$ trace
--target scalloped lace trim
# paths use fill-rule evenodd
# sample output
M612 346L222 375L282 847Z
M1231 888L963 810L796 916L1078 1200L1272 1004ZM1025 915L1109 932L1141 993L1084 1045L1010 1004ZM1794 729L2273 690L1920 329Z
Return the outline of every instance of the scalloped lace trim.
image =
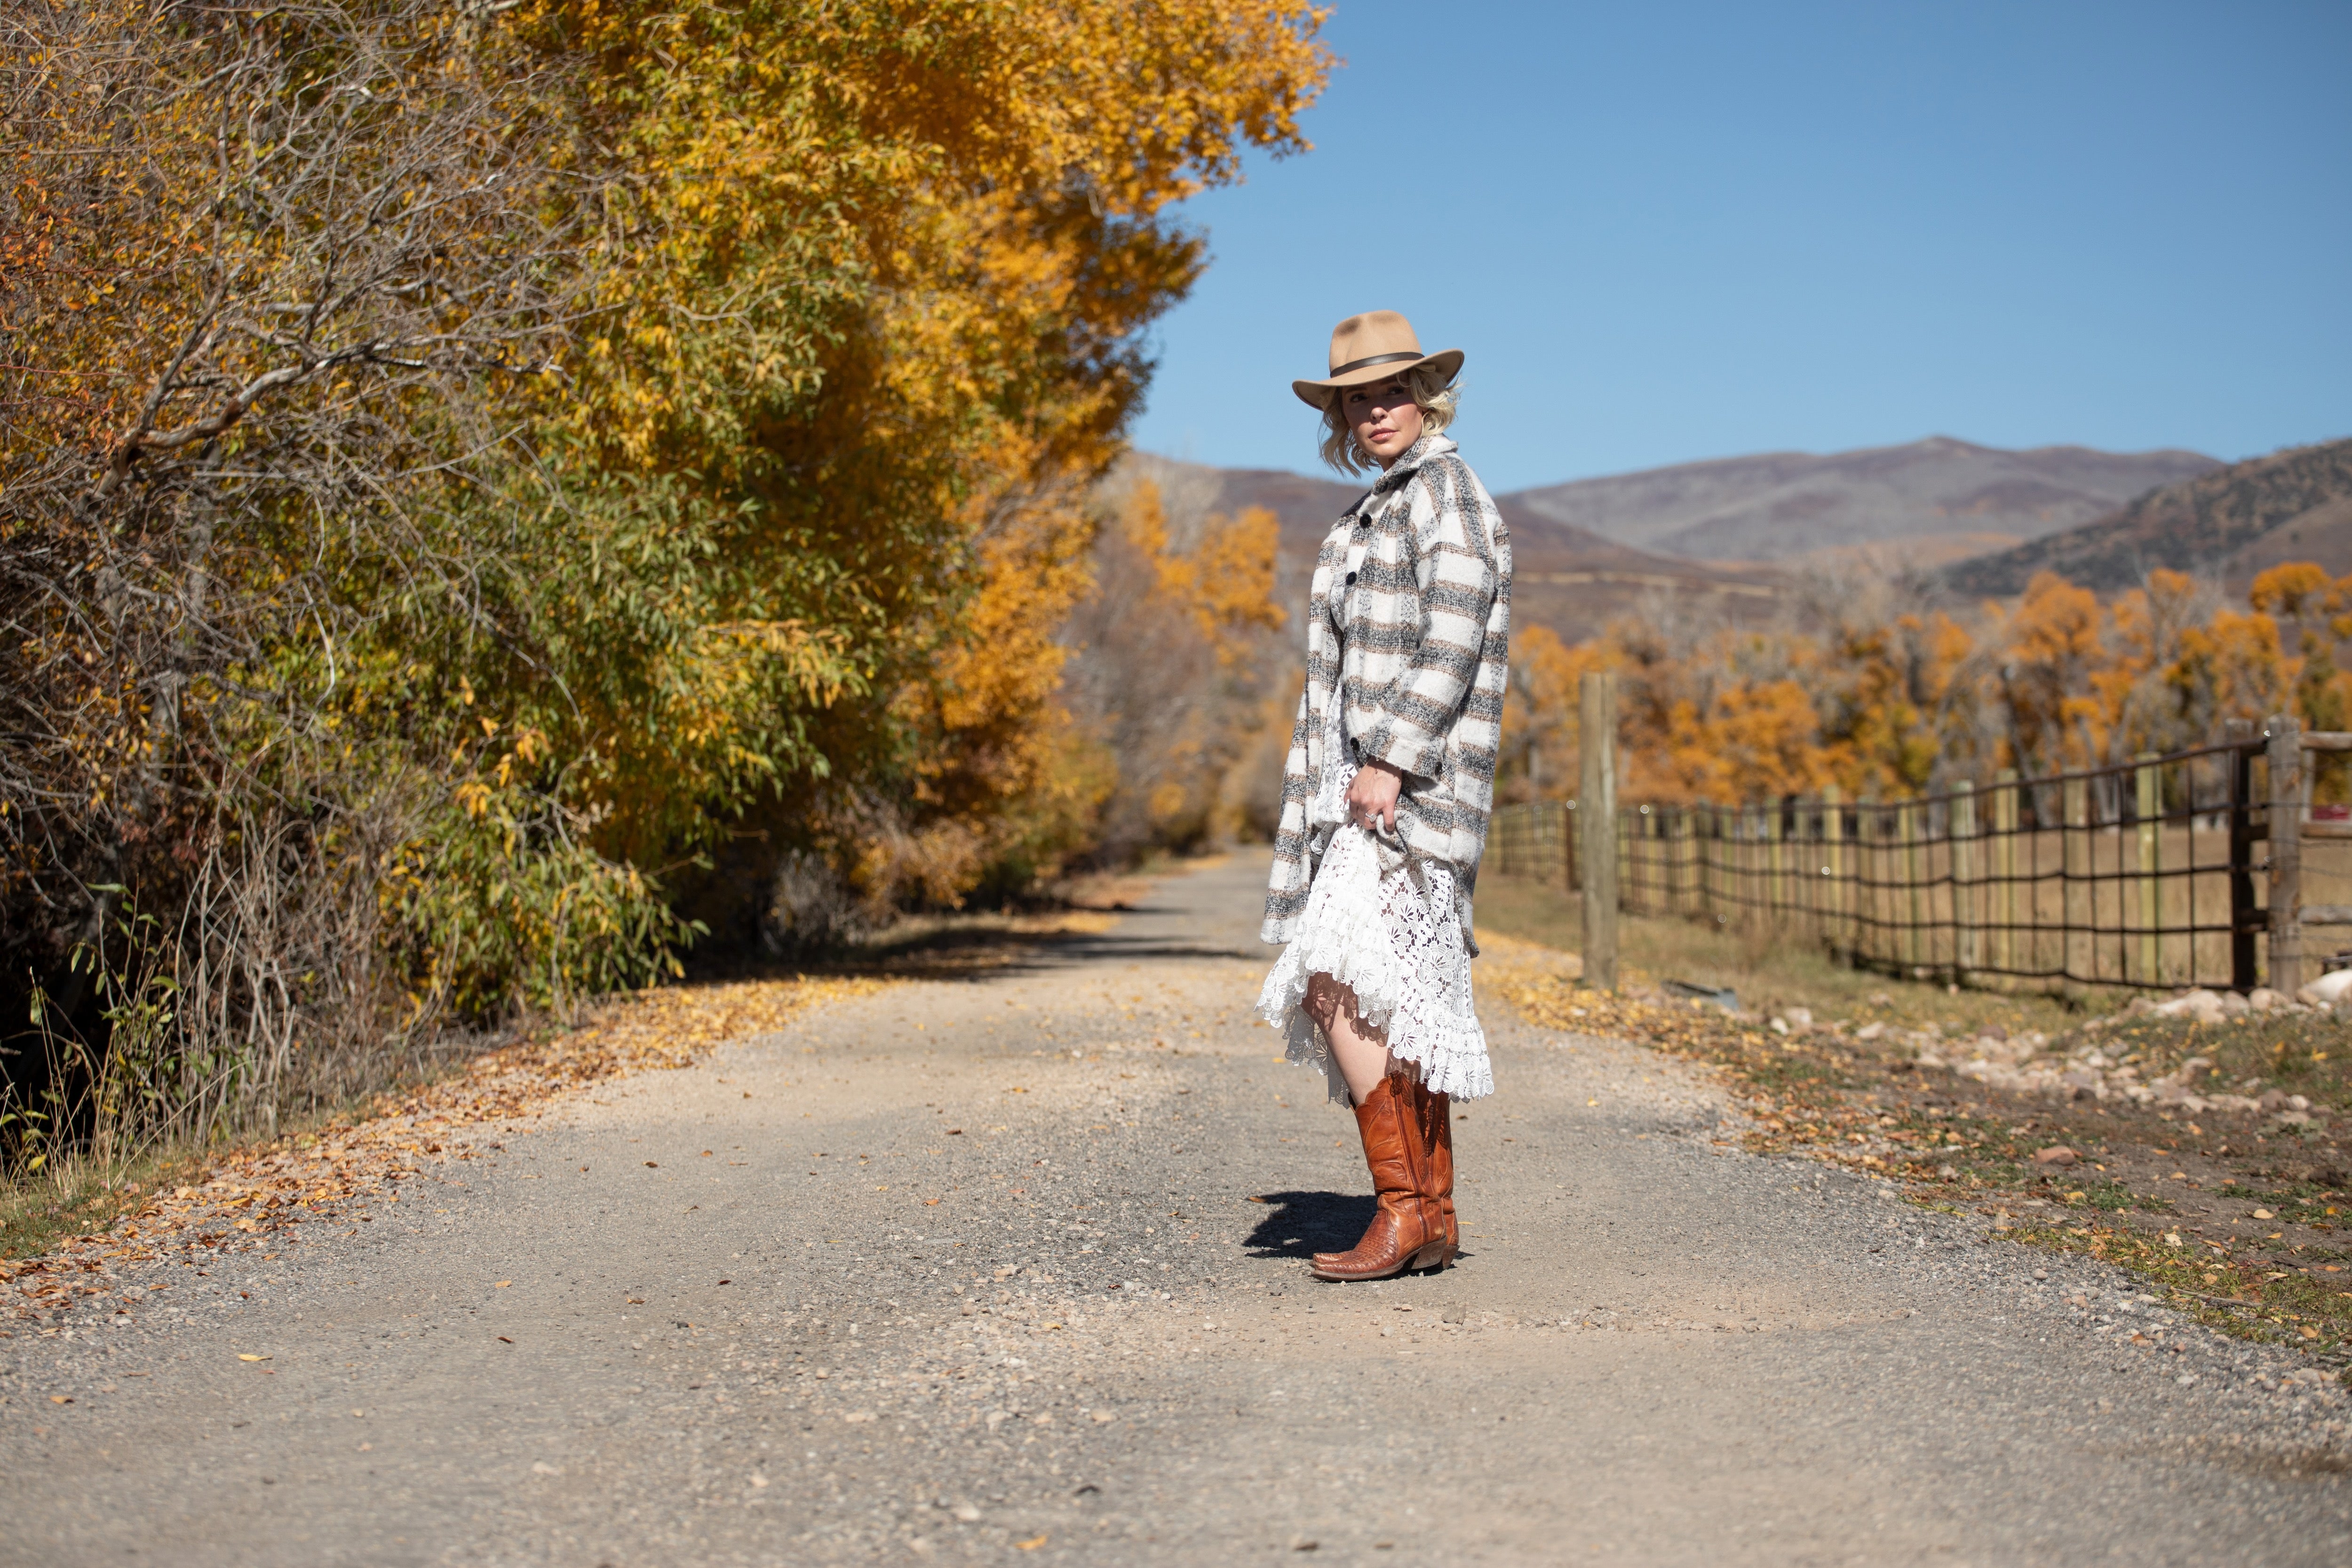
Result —
M1429 1089L1463 1100L1493 1093L1491 1063L1472 996L1469 952L1463 942L1453 872L1441 863L1416 860L1381 877L1374 837L1360 827L1336 827L1311 884L1297 935L1284 950L1267 977L1256 1007L1260 1016L1285 1034L1288 1061L1323 1068L1330 1099L1344 1105L1349 1099L1327 1039L1302 1008L1309 976L1324 973L1354 989L1363 1022L1387 1033L1390 1050L1397 1059L1415 1064Z

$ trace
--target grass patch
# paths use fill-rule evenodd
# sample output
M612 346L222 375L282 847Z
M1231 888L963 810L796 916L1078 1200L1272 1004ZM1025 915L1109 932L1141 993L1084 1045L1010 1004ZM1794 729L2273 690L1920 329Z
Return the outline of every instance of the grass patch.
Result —
M1539 1026L1626 1038L1721 1070L1750 1119L1742 1143L1756 1153L1796 1152L1902 1184L1916 1205L2001 1218L2002 1233L2032 1246L2094 1254L2163 1289L2180 1310L2233 1334L2352 1362L2352 1258L2333 1244L2351 1200L2334 1115L2352 1104L2352 1031L2326 1014L2266 1015L2215 1026L2120 1011L2134 994L2109 990L2053 995L1948 987L1847 969L1816 947L1685 921L1633 917L1621 923L1621 994L1588 991L1560 972L1504 967L1496 973L1507 996ZM2263 1113L2011 1092L1916 1062L1928 1044L1950 1059L1952 1046L1990 1026L2046 1036L2048 1058L2099 1051L2110 1067L2130 1063L2147 1083L2200 1056L2210 1067L2178 1080L2198 1094L2303 1094L2312 1113L2282 1121ZM1490 878L1478 889L1481 927L1527 941L1571 949L1582 938L1577 901L1559 889L1523 879ZM1654 982L1668 976L1737 991L1738 1012L1667 995ZM1817 1027L1778 1033L1769 1023L1800 1006L1811 1009ZM2061 1143L2073 1158L2037 1158Z
M53 1168L0 1182L0 1259L41 1256L70 1237L102 1232L143 1205L154 1191L195 1164L184 1152L169 1151L108 1164L72 1156L59 1157Z
M2178 1232L2156 1235L2093 1224L2083 1226L2026 1226L2007 1232L2016 1241L2054 1251L2083 1254L2119 1266L2163 1289L2168 1305L2199 1321L2242 1338L2305 1350L2339 1363L2352 1358L2352 1285L2303 1272L2210 1258Z
M2054 1036L2120 1005L2126 995L2104 990L2059 994L1930 984L1852 968L1812 942L1784 940L1767 926L1740 929L1664 917L1622 916L1619 934L1621 968L1658 979L1672 978L1735 990L1743 1009L1765 1017L1801 1005L1820 1016L1918 1026L1937 1022L1949 1034L1997 1024L2013 1033L2033 1030ZM1535 879L1491 875L1480 878L1475 910L1480 928L1567 951L1580 951L1583 941L1580 897Z
M570 1094L625 1073L688 1067L724 1043L774 1031L812 1005L875 993L886 983L870 978L795 975L657 988L608 998L572 1026L541 1026L526 1037L414 1083L306 1118L301 1128L271 1139L162 1151L121 1167L62 1164L0 1185L1 1259L39 1259L15 1272L70 1268L91 1243L141 1248L274 1246L269 1238L300 1224L341 1223L341 1213L388 1190L429 1157L472 1159L473 1152L455 1146L465 1130L501 1121L517 1125ZM245 1206L265 1191L275 1200L268 1205Z
M2271 1088L2306 1097L2315 1107L2352 1110L2352 1043L2342 1022L2325 1013L2254 1015L2209 1026L2186 1019L2138 1016L2113 1020L2097 1030L2095 1040L2104 1051L2143 1067L2144 1077L2171 1071L2192 1058L2203 1058L2212 1065L2197 1075L2194 1087L2202 1092L2260 1093Z

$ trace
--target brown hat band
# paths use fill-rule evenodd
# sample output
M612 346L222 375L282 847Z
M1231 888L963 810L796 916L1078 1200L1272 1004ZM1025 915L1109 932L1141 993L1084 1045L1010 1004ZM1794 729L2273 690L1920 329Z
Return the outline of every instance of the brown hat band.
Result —
M1356 360L1332 368L1328 374L1334 377L1385 363L1421 360L1427 357L1417 351L1408 351L1376 355Z

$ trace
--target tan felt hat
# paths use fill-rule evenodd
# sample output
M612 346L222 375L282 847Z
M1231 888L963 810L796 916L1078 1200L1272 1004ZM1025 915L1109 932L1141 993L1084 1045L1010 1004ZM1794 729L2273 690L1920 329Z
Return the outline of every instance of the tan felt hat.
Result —
M1339 322L1331 334L1328 378L1319 381L1294 380L1294 393L1311 406L1323 410L1337 389L1388 380L1425 363L1439 367L1449 384L1458 372L1465 355L1457 349L1423 355L1409 321L1398 311L1376 310L1352 316Z

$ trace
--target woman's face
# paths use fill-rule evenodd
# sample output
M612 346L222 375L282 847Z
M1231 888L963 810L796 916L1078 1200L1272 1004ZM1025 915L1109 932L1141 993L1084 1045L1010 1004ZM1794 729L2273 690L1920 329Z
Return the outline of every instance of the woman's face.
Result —
M1381 383L1345 388L1340 393L1342 409L1358 445L1386 469L1421 437L1423 426L1423 415L1402 377Z

